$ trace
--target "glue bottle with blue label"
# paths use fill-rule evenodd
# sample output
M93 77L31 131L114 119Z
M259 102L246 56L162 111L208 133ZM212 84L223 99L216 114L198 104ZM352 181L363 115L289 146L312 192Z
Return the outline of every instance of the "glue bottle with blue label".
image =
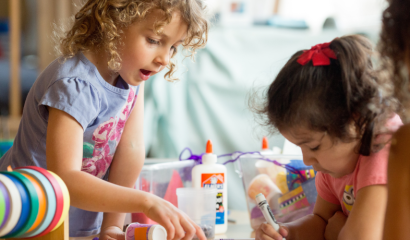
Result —
M194 188L217 188L216 205L216 215L215 230L215 234L219 234L227 232L228 223L227 218L228 205L227 196L227 170L225 166L221 164L217 164L217 155L213 154L212 144L209 139L206 146L206 153L202 157L202 164L195 166L192 170L192 183Z

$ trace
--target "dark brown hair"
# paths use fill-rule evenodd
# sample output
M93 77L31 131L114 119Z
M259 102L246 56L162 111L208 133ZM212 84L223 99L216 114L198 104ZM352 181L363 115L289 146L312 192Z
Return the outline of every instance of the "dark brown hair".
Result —
M311 61L305 65L298 64L297 60L304 51L299 51L293 55L276 77L266 93L264 106L262 111L267 117L267 124L278 130L283 130L298 126L302 126L315 131L327 132L332 139L339 139L344 142L348 142L354 139L349 129L353 122L361 139L361 143L359 153L368 156L373 151L372 145L373 133L378 125L378 117L384 111L373 111L383 104L383 100L378 90L377 76L373 68L371 56L373 51L372 43L363 36L353 35L334 39L329 46L336 54L337 59L330 59L331 64L326 66L313 66Z
M410 0L390 0L388 8L383 12L383 26L380 38L379 46L385 68L391 73L389 81L393 80L394 86L394 94L403 105L404 109L408 111L406 115L409 115L410 105L410 91L408 78L403 72L406 68L406 60L410 61ZM405 116L408 122L410 116Z

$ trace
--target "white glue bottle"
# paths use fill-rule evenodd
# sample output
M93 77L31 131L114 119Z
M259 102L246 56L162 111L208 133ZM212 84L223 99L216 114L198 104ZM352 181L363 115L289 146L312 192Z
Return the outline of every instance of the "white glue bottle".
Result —
M206 146L206 153L202 157L202 164L195 166L192 170L192 184L194 188L217 188L216 205L216 215L215 230L215 234L219 234L227 232L228 223L227 216L228 207L227 194L227 170L225 166L221 164L217 164L217 156L213 152L212 148L212 144L209 139Z

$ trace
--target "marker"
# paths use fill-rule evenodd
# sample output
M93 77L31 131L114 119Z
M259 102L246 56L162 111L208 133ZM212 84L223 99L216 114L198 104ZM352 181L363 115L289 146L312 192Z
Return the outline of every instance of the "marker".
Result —
M265 196L261 193L260 193L256 195L255 199L259 207L262 212L265 219L271 226L273 226L276 231L279 231L280 226L278 224L266 200ZM283 240L286 240L284 237Z

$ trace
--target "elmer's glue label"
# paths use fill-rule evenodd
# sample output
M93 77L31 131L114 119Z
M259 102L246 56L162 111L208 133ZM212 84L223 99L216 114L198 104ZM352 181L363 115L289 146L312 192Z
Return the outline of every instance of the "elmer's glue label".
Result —
M215 230L215 234L225 233L227 230L227 212L228 208L227 195L227 171L225 166L221 164L217 164L217 156L213 152L212 148L212 144L210 140L208 140L206 148L206 153L202 157L202 164L195 166L192 170L192 182L194 188L213 188L217 189L216 202L216 215Z

